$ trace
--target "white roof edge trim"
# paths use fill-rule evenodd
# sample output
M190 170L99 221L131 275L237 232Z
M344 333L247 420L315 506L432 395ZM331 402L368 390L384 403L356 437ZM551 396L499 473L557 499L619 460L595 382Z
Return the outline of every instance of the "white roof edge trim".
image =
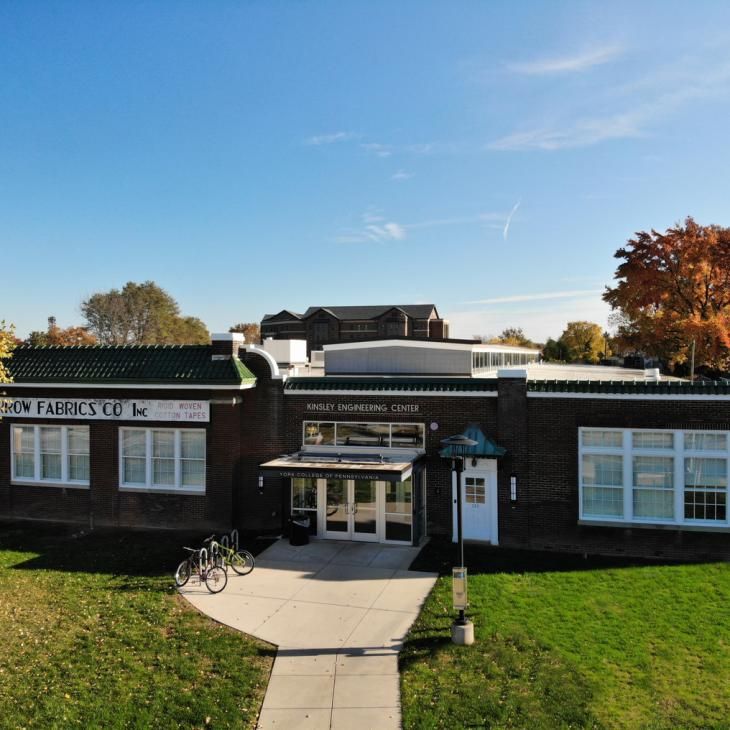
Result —
M692 401L696 400L725 401L730 401L730 395L726 394L649 394L645 393L641 394L625 393L581 393L559 392L537 392L527 391L527 398L556 398L579 399L602 399L625 400L661 400Z
M364 342L352 342L323 345L324 352L354 349L370 349L378 347L404 347L418 349L443 349L469 352L473 351L494 352L505 352L539 355L540 349L530 349L504 345L486 344L475 341L474 343L461 343L402 339L398 340L385 338L381 340L372 340Z
M42 382L18 383L12 382L3 385L8 388L31 388L58 389L95 389L158 390L243 390L256 387L256 383L229 384L213 385L191 384L128 384L80 383L56 383Z
M325 352L354 349L371 349L379 347L396 347L400 346L404 347L420 349L441 349L460 350L467 351L471 349L472 345L462 343L430 342L409 340L407 339L395 340L386 338L381 340L372 340L364 342L353 342L324 345L321 347Z
M436 397L498 397L497 391L472 391L450 392L394 391L381 391L374 393L371 391L349 390L288 390L284 389L284 395L292 396L305 395L310 396L314 395L322 397L345 395L355 395L359 397L401 397L405 398Z
M244 351L259 355L267 362L270 368L272 379L283 379L284 377L281 373L275 358L262 347L252 344L246 344L241 347Z
M235 332L231 333L230 332L226 333L215 333L211 334L211 341L226 341L243 343L245 338L242 333Z

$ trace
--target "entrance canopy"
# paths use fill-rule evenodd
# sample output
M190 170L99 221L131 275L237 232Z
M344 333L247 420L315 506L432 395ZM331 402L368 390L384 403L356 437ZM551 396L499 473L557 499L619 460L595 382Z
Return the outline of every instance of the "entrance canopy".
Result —
M259 465L260 472L274 474L281 477L290 478L310 477L314 478L373 480L400 482L407 480L418 467L423 456L417 453L411 457L405 454L392 455L340 454L302 451L282 456Z

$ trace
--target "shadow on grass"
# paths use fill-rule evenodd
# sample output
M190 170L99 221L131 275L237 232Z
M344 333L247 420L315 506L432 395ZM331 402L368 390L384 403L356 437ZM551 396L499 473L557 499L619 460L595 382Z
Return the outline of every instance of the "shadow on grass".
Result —
M98 529L90 532L78 526L34 524L23 522L0 523L0 551L35 553L35 557L7 566L22 570L46 570L110 574L130 577L128 589L135 589L134 577L171 576L177 566L186 556L182 546L200 546L210 532L129 530ZM256 554L272 544L273 540L247 539L241 536L240 546Z
M509 574L520 573L569 572L614 568L678 565L682 562L663 559L635 558L616 556L585 555L534 550L516 549L466 543L464 553L464 560L470 575L505 573ZM457 565L459 559L456 545L447 540L432 539L422 550L411 565L409 570L435 572L441 575L450 575L453 567Z

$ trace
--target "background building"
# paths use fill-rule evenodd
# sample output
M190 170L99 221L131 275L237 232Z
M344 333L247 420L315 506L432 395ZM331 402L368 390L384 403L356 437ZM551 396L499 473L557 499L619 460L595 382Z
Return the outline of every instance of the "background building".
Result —
M261 322L261 337L279 339L304 339L307 343L307 353L320 349L323 345L341 342L392 337L431 338L448 338L448 321L441 319L434 304L409 305L309 307L303 315L285 309L276 314L266 314Z

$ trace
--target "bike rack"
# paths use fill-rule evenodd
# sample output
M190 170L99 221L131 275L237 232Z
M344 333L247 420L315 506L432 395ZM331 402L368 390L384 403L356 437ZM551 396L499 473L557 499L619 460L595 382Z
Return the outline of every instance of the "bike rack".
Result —
M228 535L223 535L220 541L220 543L223 547L228 548L229 546L229 539Z
M208 552L206 548L201 548L200 553L200 563L201 567L207 568L208 564Z
M239 535L237 529L233 529L230 534L231 545L235 545L235 551L239 551Z

